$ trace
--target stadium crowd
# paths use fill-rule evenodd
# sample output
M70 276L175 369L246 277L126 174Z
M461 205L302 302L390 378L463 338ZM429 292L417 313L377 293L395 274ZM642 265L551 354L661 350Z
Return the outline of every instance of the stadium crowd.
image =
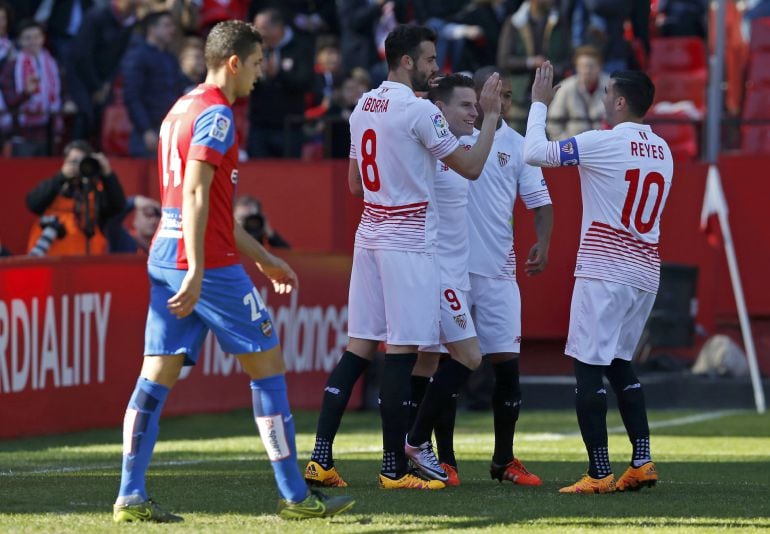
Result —
M605 0L346 0L320 2L255 0L1 0L0 5L0 132L4 156L57 156L67 142L82 138L110 155L144 157L155 154L160 122L173 101L205 77L202 42L210 28L219 20L238 19L253 21L267 42L263 80L249 98L235 104L236 114L240 116L241 158L284 157L347 157L348 136L347 119L359 96L385 79L384 38L399 22L424 24L438 32L438 66L445 72L472 72L486 65L498 65L512 78L513 104L506 120L522 134L529 104L529 91L535 70L547 58L554 64L557 80L565 80L561 97L551 112L549 134L563 136L604 125L599 101L608 73L620 68L647 69L650 65L651 39L660 36L691 36L707 39L707 0L635 0L624 2ZM769 11L769 1L736 4L748 20Z
M348 158L350 139L348 119L361 95L380 84L387 74L383 39L399 23L423 24L437 32L437 60L441 73L471 72L495 64L512 84L512 102L504 120L519 133L524 133L534 72L548 58L561 87L549 111L547 130L551 140L565 139L584 131L608 127L601 101L611 71L625 68L647 71L657 86L656 104L646 118L670 144L675 156L697 157L705 107L706 52L710 44L708 0L448 0L329 0L322 2L258 0L0 0L0 146L4 157L59 156L76 140L107 156L155 157L161 122L175 100L203 81L207 75L202 46L208 31L220 20L237 19L253 22L265 40L264 74L253 92L233 105L239 137L239 158ZM729 119L725 145L760 152L768 135L761 103L767 97L767 51L751 39L752 20L769 21L770 0L729 1L725 109ZM123 227L94 215L96 239L106 238L110 245L90 250L130 251L147 249L134 243L135 227ZM120 221L134 208L130 199L108 215ZM37 204L29 209L46 218L53 207ZM43 228L35 224L29 242L33 249ZM770 24L755 26L769 36Z

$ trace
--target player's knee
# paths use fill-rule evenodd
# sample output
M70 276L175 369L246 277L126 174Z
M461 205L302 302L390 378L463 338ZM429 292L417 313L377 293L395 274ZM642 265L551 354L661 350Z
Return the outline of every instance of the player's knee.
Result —
M276 346L269 350L264 352L241 354L236 356L244 371L252 380L256 380L273 376L285 374L285 365L280 346Z
M170 388L174 386L178 378L184 364L185 356L183 353L178 355L171 355L145 356L140 374L143 378Z

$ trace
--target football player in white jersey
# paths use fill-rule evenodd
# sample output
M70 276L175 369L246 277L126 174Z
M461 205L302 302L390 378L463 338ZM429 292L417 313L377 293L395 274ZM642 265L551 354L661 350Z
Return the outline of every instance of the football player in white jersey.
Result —
M521 303L516 277L516 265L513 244L513 208L518 196L527 208L533 210L537 241L530 249L525 267L527 275L536 275L546 268L553 220L553 210L547 187L540 168L525 165L523 158L523 137L508 126L502 119L511 104L512 89L509 81L503 80L501 94L502 113L498 121L493 146L479 180L469 184L467 250L463 258L468 262L465 268L469 271L467 299L462 302L465 307L469 304L481 352L491 362L495 377L493 400L495 443L490 472L493 479L511 481L516 484L534 486L542 483L539 477L529 472L513 454L513 440L521 403L518 360L521 335ZM453 399L444 408L435 429L439 459L452 484L459 484L453 446L454 420L457 402ZM424 376L431 376L436 358L429 359L421 353L416 369ZM475 86L478 91L496 70L493 66L478 70L474 77ZM473 146L479 134L476 130L459 140L465 146ZM476 120L479 126L484 117L480 113ZM451 128L453 121L445 110ZM413 377L413 390L419 379ZM437 176L437 189L439 185L440 171ZM445 222L442 217L440 231Z
M482 126L479 142L470 150L464 150L450 132L443 114L432 102L415 97L414 91L426 91L437 72L434 31L418 26L399 26L387 36L385 46L390 75L379 87L363 95L350 117L351 145L348 181L352 192L364 195L364 209L356 235L349 299L349 346L327 382L317 428L316 445L304 475L309 482L329 486L345 486L333 464L332 443L354 384L366 368L381 341L386 343L386 356L381 376L380 407L383 429L383 462L379 480L382 489L440 489L445 485L439 480L425 480L409 472L405 448L411 392L410 377L419 345L434 345L439 340L439 272L435 257L437 217L433 187L437 158L468 179L478 178L489 153L500 108L500 78L491 77L481 96L479 105L491 115ZM479 362L460 362L432 382L438 404L455 391ZM429 443L411 449L412 459L429 466L438 466ZM438 479L447 477L439 467L434 474Z
M420 346L417 362L412 372L412 399L410 415L410 431L406 443L424 443L430 441L434 424L445 409L448 398L440 404L430 401L438 392L429 386L430 378L436 373L441 352L448 352L453 356L445 362L445 366L457 366L457 362L480 362L481 354L468 301L468 293L471 289L468 274L469 241L467 213L469 181L442 162L438 162L435 181L436 204L439 217L437 237L437 256L440 268L441 289L440 342L444 345ZM452 74L441 79L429 92L428 97L443 113L452 134L458 138L472 134L478 116L476 91L472 78L461 74ZM456 485L457 477L455 467L448 464L440 466L447 475L447 485ZM463 144L464 149L469 150L471 145ZM426 476L434 476L428 470Z
M548 142L545 133L547 107L554 95L552 66L547 62L537 70L532 90L533 103L529 114L524 152L527 163L542 166L579 165L583 211L581 239L575 272L576 278L570 313L570 325L565 353L575 359L577 419L589 458L589 472L576 483L561 489L561 493L603 493L638 489L656 484L658 474L651 458L646 410L642 389L630 363L655 299L659 283L660 261L658 250L660 219L672 182L673 164L669 145L641 121L653 101L655 87L646 75L636 71L616 71L611 75L603 103L611 130L586 132L562 141ZM607 377L617 398L619 410L633 448L631 464L616 483L609 460L606 423L607 402L603 376Z

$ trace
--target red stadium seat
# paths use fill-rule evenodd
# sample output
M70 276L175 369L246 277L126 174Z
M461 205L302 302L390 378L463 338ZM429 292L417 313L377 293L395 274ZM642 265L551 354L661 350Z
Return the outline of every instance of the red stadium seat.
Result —
M651 40L651 48L649 70L654 73L669 72L695 71L706 69L706 46L704 41L697 37L659 37Z
M655 85L655 103L667 101L672 102L684 101L689 100L701 111L705 109L705 99L708 75L705 69L689 72L676 72L652 73L651 78Z
M770 17L764 17L753 20L751 27L750 49L752 52L761 50L770 51Z
M699 151L698 135L696 125L685 113L680 112L671 114L648 114L645 120L651 127L654 133L663 138L669 144L672 154L675 158L685 158L690 159L694 158L698 155Z
M749 62L749 67L746 82L749 85L770 85L770 50L758 50L750 53Z
M743 138L742 145L742 152L745 154L766 154L770 153L770 125L746 125L742 127L742 134Z
M770 86L749 86L746 91L743 108L742 118L745 120L770 120Z

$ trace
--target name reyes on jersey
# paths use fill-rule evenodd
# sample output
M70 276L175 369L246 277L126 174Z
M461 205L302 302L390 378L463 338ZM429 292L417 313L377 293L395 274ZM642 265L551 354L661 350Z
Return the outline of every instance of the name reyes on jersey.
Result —
M654 144L632 141L630 141L630 150L631 156L644 157L662 160L665 159L662 146Z

